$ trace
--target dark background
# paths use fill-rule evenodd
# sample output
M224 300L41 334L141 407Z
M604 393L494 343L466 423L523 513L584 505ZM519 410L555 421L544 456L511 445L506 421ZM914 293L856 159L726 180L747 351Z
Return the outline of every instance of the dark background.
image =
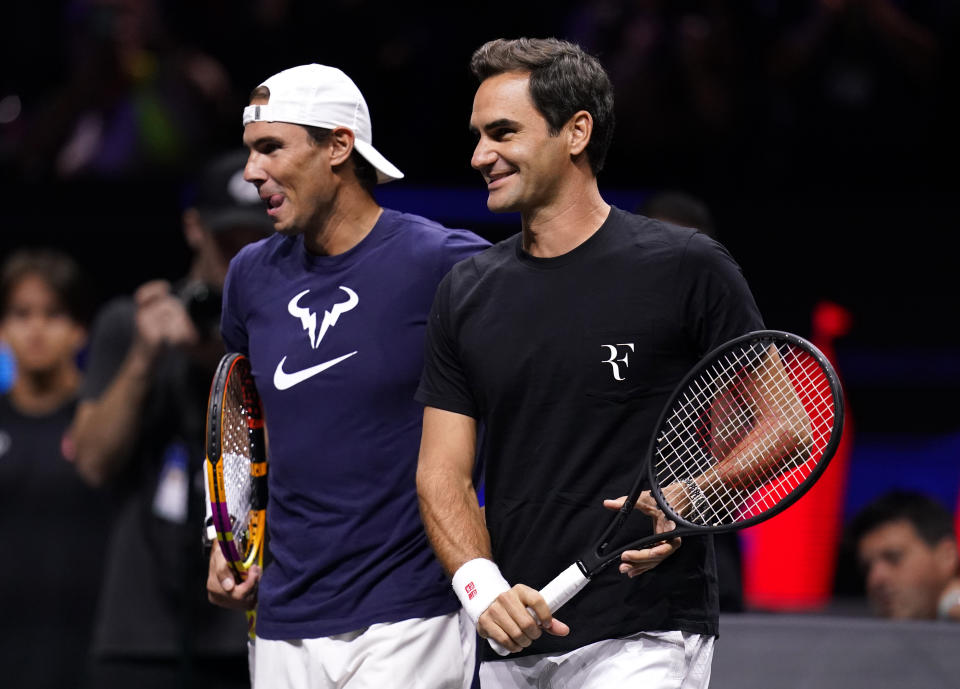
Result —
M178 216L190 197L190 180L200 160L241 142L240 112L251 89L279 69L311 61L339 66L355 79L371 105L375 146L406 173L406 179L383 188L383 202L471 228L495 240L518 230L516 218L488 215L478 175L468 167L473 143L467 127L475 83L467 68L471 51L490 38L553 35L575 40L602 60L616 85L618 127L600 187L626 206L661 188L681 188L705 199L715 217L719 237L741 264L770 327L809 334L812 305L826 298L847 308L854 328L836 344L860 431L950 432L960 429L954 394L960 381L960 329L954 327L957 235L958 12L954 1L825 0L811 1L541 1L473 7L410 2L263 0L176 0L38 0L6 6L0 89L0 163L8 203L0 249L50 243L69 250L90 271L99 300L155 277L178 278L189 259Z

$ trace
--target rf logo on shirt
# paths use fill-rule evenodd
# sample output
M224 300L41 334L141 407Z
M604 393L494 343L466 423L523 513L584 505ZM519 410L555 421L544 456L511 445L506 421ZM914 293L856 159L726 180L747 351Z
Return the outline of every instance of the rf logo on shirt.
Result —
M635 343L620 343L616 344L605 344L600 346L609 353L609 357L601 362L611 366L614 379L618 381L624 381L626 376L621 376L621 364L625 370L629 365L629 354L635 350Z
M291 299L287 307L290 315L299 319L303 328L306 332L312 349L318 348L329 328L334 327L341 315L355 308L360 303L356 293L348 287L341 286L338 288L348 295L345 301L334 303L330 310L324 312L319 331L317 333L317 314L309 308L301 306L299 302L311 290L304 290ZM285 355L279 362L274 374L274 385L279 390L286 390L332 367L357 353L356 350L347 354L323 362L299 371L287 372L282 369L287 357Z

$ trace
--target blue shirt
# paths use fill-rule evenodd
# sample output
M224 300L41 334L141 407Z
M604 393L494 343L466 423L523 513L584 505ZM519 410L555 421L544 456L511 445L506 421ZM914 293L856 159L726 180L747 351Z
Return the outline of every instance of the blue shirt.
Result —
M371 232L354 248L336 256L317 256L305 251L302 237L275 236L244 248L231 263L225 287L222 332L227 350L248 354L266 415L269 452L268 548L272 558L260 582L257 633L268 639L318 638L357 629L375 623L446 614L458 608L447 578L431 550L419 517L415 480L423 407L413 399L423 363L424 331L437 284L455 263L487 247L488 243L468 231L448 229L421 217L385 210Z

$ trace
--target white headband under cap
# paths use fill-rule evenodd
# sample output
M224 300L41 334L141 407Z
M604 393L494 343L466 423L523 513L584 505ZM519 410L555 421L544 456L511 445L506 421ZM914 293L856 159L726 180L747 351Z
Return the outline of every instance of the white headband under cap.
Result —
M377 169L378 182L382 183L402 178L404 174L375 149L372 144L372 126L367 105L360 91L351 79L339 69L319 64L310 64L291 68L274 75L260 85L270 90L269 103L261 105L247 105L243 112L243 126L256 121L283 122L330 129L345 127L351 129L355 135L354 148Z

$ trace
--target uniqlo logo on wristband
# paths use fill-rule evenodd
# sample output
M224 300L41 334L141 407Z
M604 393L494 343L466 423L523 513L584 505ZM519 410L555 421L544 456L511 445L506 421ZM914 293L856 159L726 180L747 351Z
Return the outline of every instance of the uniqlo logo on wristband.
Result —
M473 582L470 582L465 586L465 590L468 595L468 599L472 600L477 594L476 588Z

